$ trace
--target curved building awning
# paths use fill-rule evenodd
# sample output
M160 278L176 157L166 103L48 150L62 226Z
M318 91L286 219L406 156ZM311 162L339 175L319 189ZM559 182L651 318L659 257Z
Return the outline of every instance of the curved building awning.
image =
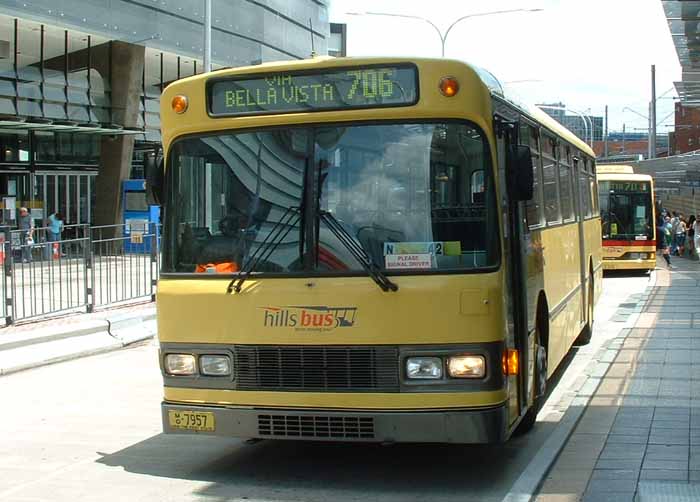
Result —
M685 106L700 106L700 1L694 0L661 0L682 70L682 80L674 83L679 96Z
M4 117L0 116L0 129L29 130L36 130L60 132L87 133L106 135L136 135L145 133L140 129L126 129L117 125L113 125L82 123L74 123L62 121L55 121L39 118L35 119L29 118L26 119L17 117Z

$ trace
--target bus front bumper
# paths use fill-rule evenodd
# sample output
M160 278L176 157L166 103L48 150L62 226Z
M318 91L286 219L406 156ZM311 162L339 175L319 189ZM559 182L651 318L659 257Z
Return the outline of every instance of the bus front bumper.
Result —
M484 443L501 443L508 438L508 415L506 405L484 409L433 411L385 412L276 409L224 407L181 405L162 402L163 432L175 434L200 434L251 439L278 439L318 441L393 442Z
M603 270L654 270L656 266L656 260L619 260L605 259L602 260Z

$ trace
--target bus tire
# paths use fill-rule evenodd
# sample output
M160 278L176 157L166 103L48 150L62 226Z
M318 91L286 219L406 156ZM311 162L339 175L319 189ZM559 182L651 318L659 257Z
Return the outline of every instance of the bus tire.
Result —
M539 323L538 323L535 353L535 370L533 376L534 379L535 395L534 401L525 414L523 418L516 428L515 435L521 435L530 431L535 424L538 413L542 408L546 399L547 381L547 348L541 343Z
M587 302L587 322L583 329L575 341L574 345L586 345L591 342L593 325L593 311L594 283L593 275L590 273L589 288Z

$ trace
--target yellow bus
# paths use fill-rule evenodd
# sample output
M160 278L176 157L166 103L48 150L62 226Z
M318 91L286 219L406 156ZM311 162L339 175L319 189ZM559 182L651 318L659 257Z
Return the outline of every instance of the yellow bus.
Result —
M163 427L166 433L208 434L242 438L345 441L478 443L501 442L533 425L550 377L576 339L590 338L594 302L601 286L601 237L593 152L582 141L544 114L509 101L492 75L461 62L435 59L321 58L215 71L169 84L160 100L165 166L148 170L149 190L164 205L163 261L157 297L160 364L164 380Z
M597 173L602 226L603 270L654 270L656 263L656 236L654 190L653 178L649 175L635 174L633 168L627 165L599 165Z

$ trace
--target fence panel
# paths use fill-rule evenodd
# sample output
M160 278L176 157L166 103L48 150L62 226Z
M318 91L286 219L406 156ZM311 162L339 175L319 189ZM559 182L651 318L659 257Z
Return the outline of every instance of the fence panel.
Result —
M5 288L5 303L10 306L11 321L23 320L78 309L85 309L88 304L88 282L85 250L89 248L89 238L85 227L73 226L65 229L60 241L55 241L51 238L47 228L35 228L31 239L27 231L13 230L9 232L9 243L6 247Z
M154 224L147 224L141 228L121 224L95 227L84 225L66 226L60 241L55 241L47 228L34 228L31 240L28 232L0 226L0 262L4 272L0 281L0 319L5 319L5 324L69 311L86 310L146 298L155 299L155 290L159 269L160 227Z
M98 307L146 297L154 299L156 278L158 273L158 229L156 225L146 224L142 227L133 227L126 224L91 227L92 242L91 267L93 306Z

